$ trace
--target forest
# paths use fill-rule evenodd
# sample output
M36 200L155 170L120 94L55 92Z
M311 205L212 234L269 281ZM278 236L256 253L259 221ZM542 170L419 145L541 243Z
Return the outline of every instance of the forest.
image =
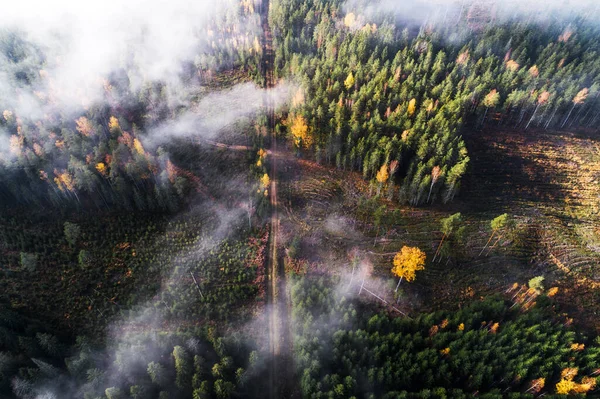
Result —
M298 363L301 389L304 397L362 397L467 398L475 392L485 398L520 397L535 397L546 387L555 385L557 394L586 393L594 389L599 372L600 341L581 336L561 323L553 322L551 301L547 296L539 299L535 307L524 314L500 297L490 297L452 313L440 312L422 314L414 319L392 317L387 313L365 314L351 292L340 290L341 282L320 277L299 279L292 283L292 302L298 323L296 356Z
M281 0L270 15L276 30L275 69L282 76L292 75L302 83L301 97L290 111L290 134L294 135L296 124L307 125L299 138L299 146L313 151L317 159L340 168L359 171L376 185L388 185L387 197L416 206L437 201L448 202L456 195L469 161L469 153L462 136L464 126L477 130L489 125L513 127L520 130L597 127L600 109L597 101L600 88L598 26L591 23L531 25L518 21L511 21L463 36L459 34L466 26L422 26L416 35L407 28L400 30L387 20L365 21L358 13L348 12L344 18L340 1L289 1ZM445 39L454 34L462 39L447 43Z
M22 98L2 97L0 103L3 112L0 121L1 132L8 140L8 146L0 154L0 193L3 205L70 207L74 206L147 210L166 210L175 211L189 193L198 188L198 181L172 162L164 143L154 137L166 128L173 129L167 122L194 107L208 93L210 84L218 84L222 89L236 82L218 82L215 75L227 69L249 80L259 80L260 48L255 34L256 14L253 9L239 5L238 13L230 13L206 26L197 47L204 50L187 60L178 82L172 85L160 80L134 81L140 67L132 58L97 83L100 93L94 103L81 92L74 109L62 109L60 101L63 93L55 93L55 83L47 70L50 56L19 32L4 30L0 34L3 71ZM232 31L238 24L247 27L245 32ZM33 107L40 111L21 114L19 110L28 111ZM206 32L217 32L217 37L213 38Z
M49 9L37 0L7 4L0 18L0 399L238 398L550 398L598 396L600 391L600 148L600 8L587 0L566 5L534 1L516 5L493 0L392 1L388 0L301 0L151 1L140 7L111 0L102 6L59 3Z

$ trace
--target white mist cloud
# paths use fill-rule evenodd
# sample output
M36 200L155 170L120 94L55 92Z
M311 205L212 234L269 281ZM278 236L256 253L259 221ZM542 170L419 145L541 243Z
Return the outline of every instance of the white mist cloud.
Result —
M115 384L122 380L123 364L129 364L133 368L140 367L140 372L144 373L149 360L158 358L152 354L165 348L154 348L146 342L135 346L131 346L142 330L145 335L160 332L175 332L179 325L169 319L168 329L165 325L167 318L164 310L157 309L154 302L150 300L150 303L139 306L134 310L129 312L128 316L112 323L109 328L108 341L108 351L119 348L118 352L122 360L112 357L109 361L109 366L106 371L110 387L111 382ZM207 202L190 212L205 211L206 207L210 207L217 218L217 224L208 236L196 240L192 247L179 255L181 259L188 258L197 258L206 254L232 235L245 221L243 208L224 209L220 204ZM176 260L169 265L169 269L164 271L165 275L160 292L155 297L161 297L161 293L177 289L182 285L181 276L188 276L189 269L182 269L180 265L189 263ZM185 220L188 215L179 215L180 220ZM125 367L126 371L132 373L133 369ZM130 358L122 355L130 353ZM138 352L142 351L143 355Z
M161 144L173 137L200 137L204 139L214 138L219 132L243 118L253 116L263 107L265 100L269 99L275 108L282 106L289 102L296 88L293 84L283 82L271 89L262 89L251 83L238 84L232 88L210 93L201 99L197 104L177 118L166 122L151 130L145 139L145 144L152 146Z
M185 221L195 213L204 214L210 209L215 225L211 231L207 231L185 250L181 252L171 263L162 267L163 278L160 290L152 300L138 305L111 321L105 338L106 348L99 352L95 352L93 357L98 360L103 359L104 363L103 387L117 386L128 380L133 375L146 373L148 363L159 359L165 348L156 335L175 333L180 326L177 321L170 317L167 310L157 305L158 298L162 298L162 293L175 291L181 288L183 275L187 277L190 270L181 265L190 265L189 259L196 259L205 255L217 247L225 240L232 237L245 222L245 211L240 208L224 208L220 203L207 201L194 207L188 213L177 216L176 221ZM42 385L34 387L36 399L71 398L80 398L89 387L89 383L80 384L66 375L59 381L43 381ZM202 353L205 349L196 339L192 338L185 343L189 350ZM168 239L168 234L157 239L159 244ZM174 303L162 303L168 307ZM171 244L164 243L165 247Z
M476 5L485 10L494 10L497 22L509 19L524 19L542 21L561 17L567 19L578 15L594 22L600 18L600 3L596 0L529 0L525 1L515 0L417 0L408 1L388 0L373 1L357 0L347 0L344 4L343 8L345 12L353 12L362 17L370 19L376 16L394 16L403 22L416 24L431 23L455 24L459 16L465 17L472 6Z
M7 160L13 157L10 151L9 138L9 134L5 132L1 127L0 130L0 165L2 165L3 161Z
M103 93L102 78L121 67L136 71L137 76L129 76L133 82L160 80L169 83L178 82L183 61L193 61L195 56L212 45L211 35L220 34L209 30L216 21L238 19L239 2L235 0L198 0L194 1L184 0L109 0L98 2L71 0L25 0L5 2L0 13L0 29L17 30L29 41L38 46L45 55L44 69L47 75L43 89L47 88L60 108L81 107L83 98L90 102L100 99ZM0 73L0 95L15 94L19 86ZM6 67L0 58L0 71L5 71ZM25 103L24 111L33 112ZM245 27L239 26L240 32Z

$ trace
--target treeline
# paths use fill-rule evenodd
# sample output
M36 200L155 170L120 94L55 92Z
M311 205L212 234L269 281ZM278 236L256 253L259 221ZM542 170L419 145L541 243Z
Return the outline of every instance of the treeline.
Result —
M257 397L260 385L253 380L261 377L265 369L258 353L252 349L253 343L237 335L219 336L213 328L207 328L191 332L143 332L122 331L108 349L102 349L80 336L74 345L67 344L57 336L49 333L40 324L0 306L0 395L4 398L69 398L102 399L135 398L143 399L206 398L230 398L253 395Z
M418 315L415 319L365 311L364 305L354 299L346 286L336 285L339 281L325 277L297 278L291 289L294 323L297 327L294 349L303 397L366 398L464 398L476 396L490 398L551 396L555 394L583 394L597 392L596 385L599 380L600 338L588 339L576 333L555 317L549 297L538 297L536 307L523 311L498 297L491 297L454 312L439 312Z
M494 26L462 36L453 33L468 31L465 21L457 21L456 27L425 26L418 30L394 26L393 19L382 16L378 21L366 21L359 9L350 13L338 0L278 0L272 3L271 22L275 32L275 66L279 75L294 77L303 87L294 100L286 126L298 147L312 149L317 160L334 164L339 168L361 171L386 196L416 205L439 201L447 202L454 199L470 159L461 134L466 124L470 130L493 125L522 129L538 128L557 129L596 127L600 116L600 65L598 28L581 23L568 24L556 21L543 26L516 21Z
M35 43L29 41L22 32L0 31L0 62L5 69L8 87L14 88L14 95L0 99L0 201L3 205L69 206L80 204L102 207L149 210L177 208L190 190L199 188L195 178L172 163L166 150L156 146L148 131L165 121L175 117L196 102L223 70L237 70L241 76L261 81L260 64L261 57L259 17L252 3L242 2L238 10L212 22L201 37L197 38L200 52L183 67L178 84L149 80L140 83L132 81L131 76L143 75L143 67L130 60L116 69L99 84L103 89L102 97L89 102L82 96L76 104L60 104L54 91L52 78L45 70L53 57Z

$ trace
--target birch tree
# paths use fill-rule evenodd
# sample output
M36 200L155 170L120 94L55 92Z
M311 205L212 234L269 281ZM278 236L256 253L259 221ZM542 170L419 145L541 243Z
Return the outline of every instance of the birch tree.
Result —
M573 99L572 101L573 105L570 110L567 116L561 126L562 129L567 123L575 107L579 104L580 104L584 103L589 93L589 88L585 88L580 91L577 94Z
M541 104L542 105L543 105L547 103L550 96L550 94L548 91L544 91L538 96L537 100L537 104L535 109L530 119L525 128L525 130L527 130L534 118Z
M400 252L396 254L393 260L393 264L392 273L400 278L395 291L397 292L398 289L402 280L405 279L410 282L416 278L416 271L424 270L424 267L426 259L426 255L423 251L416 247L403 246Z

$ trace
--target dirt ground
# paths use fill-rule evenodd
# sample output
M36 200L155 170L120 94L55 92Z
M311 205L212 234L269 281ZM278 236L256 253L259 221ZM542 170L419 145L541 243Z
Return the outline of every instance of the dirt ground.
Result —
M558 310L589 329L600 329L595 317L600 310L600 143L590 135L539 131L523 133L491 129L466 136L472 161L458 198L453 204L414 208L381 198L374 201L375 207L384 206L389 225L376 229L373 214L359 202L375 194L358 173L337 170L297 156L289 148L280 164L280 194L285 210L282 214L282 245L288 249L295 240L297 269L340 274L352 272L354 256L358 253L362 263L366 263L375 285L371 288L381 299L369 298L384 307L394 306L405 313L461 306L468 301L494 293L503 293L515 283L525 284L534 276L545 276L545 288L558 287L558 293L552 298ZM401 297L394 297L395 281L390 272L393 255L404 245L417 246L427 253L427 265L414 282L402 285ZM467 232L463 242L455 244L450 256L431 262L441 238L439 219L460 211ZM511 239L503 238L479 256L490 234L489 221L505 211L515 218L517 228Z

